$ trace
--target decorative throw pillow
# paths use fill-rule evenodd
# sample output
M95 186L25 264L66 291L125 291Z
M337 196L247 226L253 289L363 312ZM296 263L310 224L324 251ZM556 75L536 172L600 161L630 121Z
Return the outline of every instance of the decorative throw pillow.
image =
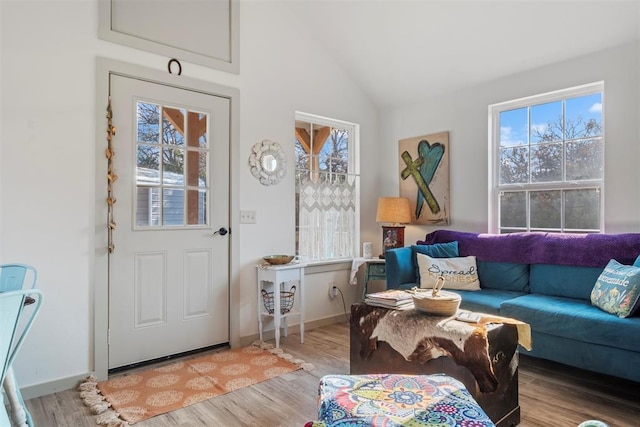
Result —
M420 272L420 288L432 289L438 276L444 276L444 289L465 290L480 290L480 285L477 272L476 257L472 256L451 258L433 258L423 254L417 254L418 265Z
M420 276L419 267L417 261L417 254L424 254L434 258L450 258L459 256L458 241L451 242L441 243L426 245L411 245L413 263L415 270L415 276L418 284L420 282Z
M612 259L607 265L597 280L590 297L592 305L596 306L605 311L616 315L621 318L630 317L640 306L640 267L623 265Z

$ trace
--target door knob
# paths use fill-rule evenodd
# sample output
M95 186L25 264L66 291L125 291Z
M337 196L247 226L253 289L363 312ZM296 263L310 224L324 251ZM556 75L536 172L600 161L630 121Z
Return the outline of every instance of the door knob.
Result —
M227 228L223 227L222 227L213 233L214 236L218 234L222 236L223 236L230 232L229 231Z

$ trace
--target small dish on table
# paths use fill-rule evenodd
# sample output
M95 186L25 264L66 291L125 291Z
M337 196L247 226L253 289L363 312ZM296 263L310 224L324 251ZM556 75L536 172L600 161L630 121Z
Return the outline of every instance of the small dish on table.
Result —
M268 263L272 265L282 265L290 263L294 258L294 256L290 255L269 255L262 258Z

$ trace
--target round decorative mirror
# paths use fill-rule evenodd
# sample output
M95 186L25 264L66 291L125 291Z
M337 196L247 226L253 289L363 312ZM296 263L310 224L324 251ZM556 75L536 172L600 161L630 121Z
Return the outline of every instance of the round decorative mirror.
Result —
M286 157L284 152L278 143L268 140L263 141L255 144L252 149L249 159L249 164L251 172L263 185L270 185L279 183L286 173Z

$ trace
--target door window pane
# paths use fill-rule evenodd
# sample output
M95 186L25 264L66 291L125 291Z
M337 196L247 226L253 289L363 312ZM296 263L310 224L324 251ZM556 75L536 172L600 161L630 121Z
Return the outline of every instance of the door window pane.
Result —
M199 146L202 148L206 148L208 143L207 140L207 134L206 130L208 129L208 115L202 113L198 113L197 117L198 117L199 126L201 130L198 140Z
M159 184L160 178L159 150L158 146L151 146L142 144L138 144L137 151L137 184L145 185L154 184Z
M163 107L163 143L169 145L184 145L185 121L184 110L174 109L175 108Z
M187 190L187 213L188 211L187 223L191 225L202 225L206 224L206 212L208 192L207 190Z
M160 226L160 195L159 188L149 187L138 187L136 194L137 199L136 212L136 226L144 227L145 226Z
M160 121L160 105L143 102L137 102L137 141L140 142L154 143L156 144L160 143L159 137L160 131L159 125Z
M190 186L205 188L207 187L207 153L198 151L189 150L187 153L187 168L188 172L187 177L187 184Z
M184 181L183 175L184 169L184 150L171 148L163 148L163 180L164 184L175 185L181 185Z
M163 221L163 225L168 226L179 226L184 225L184 189L163 188L163 201L162 205Z

